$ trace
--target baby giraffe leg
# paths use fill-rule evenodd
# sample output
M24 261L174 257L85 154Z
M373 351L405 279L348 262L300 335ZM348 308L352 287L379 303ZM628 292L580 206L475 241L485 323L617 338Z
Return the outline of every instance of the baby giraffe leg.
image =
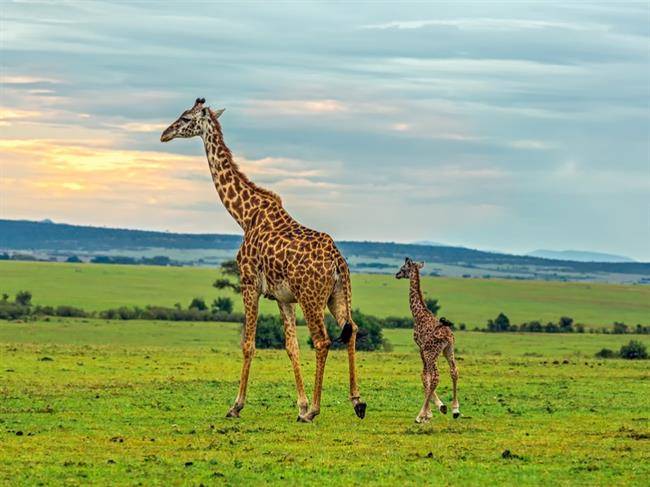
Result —
M459 375L458 369L455 358L454 353L454 344L452 341L444 350L445 356L449 364L450 369L450 373L452 381L453 394L452 401L452 411L454 419L460 418L460 413L459 404L457 396L457 383Z
M437 386L439 381L439 373L437 367L436 361L438 353L424 352L422 353L424 364L422 378L425 391L425 397L423 405L415 421L418 423L427 422L432 416L430 406L430 402Z

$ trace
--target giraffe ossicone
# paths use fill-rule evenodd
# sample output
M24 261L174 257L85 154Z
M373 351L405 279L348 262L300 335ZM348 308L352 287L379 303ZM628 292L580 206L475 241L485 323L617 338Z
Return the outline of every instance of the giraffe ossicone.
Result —
M248 179L235 162L224 140L219 118L225 109L213 110L205 106L205 98L197 98L192 108L186 110L160 136L161 143L178 138L202 137L213 182L222 203L244 232L243 242L237 256L245 314L244 332L242 342L243 362L237 398L227 414L228 417L238 417L245 404L250 368L255 349L255 338L259 299L262 295L277 301L284 325L286 350L292 364L296 384L299 421L310 422L319 414L325 364L331 342L325 327L324 308L328 308L341 328L340 341L347 343L349 370L349 398L359 419L365 417L366 405L360 397L356 373L356 344L357 326L352 319L351 288L349 269L345 260L329 235L305 227L292 218L284 208L280 197L272 191L260 187ZM304 388L296 331L295 304L301 305L314 345L316 360L315 384L310 407Z

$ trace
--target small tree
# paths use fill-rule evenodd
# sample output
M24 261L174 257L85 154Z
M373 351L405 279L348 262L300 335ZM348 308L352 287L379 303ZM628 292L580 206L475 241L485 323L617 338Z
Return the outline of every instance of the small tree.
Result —
M256 347L260 349L279 349L284 348L285 344L284 339L284 327L282 321L278 316L268 315L259 315L257 322L257 327L255 341Z
M495 320L490 319L487 324L488 328L488 331L495 332L507 332L510 328L510 322L508 317L504 313L500 313Z
M435 315L437 315L437 313L440 309L441 307L439 304L438 299L431 298L427 298L426 300L425 298L425 304L428 309Z
M614 322L613 327L613 334L626 334L629 332L628 327L625 323L621 322Z
M16 294L15 299L15 303L21 305L26 306L30 306L31 304L32 295L31 292L27 291L20 291Z
M570 333L574 331L573 326L573 319L569 317L564 316L562 317L561 317L558 324L559 324L560 332L566 333Z
M5 293L3 293L2 296L2 300L3 302L7 302L9 297L9 294Z
M213 310L228 313L232 313L234 307L233 300L228 297L219 297L213 301L212 306Z
M617 353L612 350L607 348L603 348L598 352L594 355L598 358L613 358L617 356Z
M193 298L189 306L189 309L195 309L201 311L207 310L208 308L203 298L196 297L194 298Z
M648 357L646 346L638 340L631 340L627 345L623 345L620 350L619 354L621 358L630 359L647 359Z
M238 265L235 260L229 260L221 263L220 267L223 273L230 276L236 277L238 280L240 277L240 273Z
M75 255L70 255L66 260L67 263L81 263L82 261L79 257Z

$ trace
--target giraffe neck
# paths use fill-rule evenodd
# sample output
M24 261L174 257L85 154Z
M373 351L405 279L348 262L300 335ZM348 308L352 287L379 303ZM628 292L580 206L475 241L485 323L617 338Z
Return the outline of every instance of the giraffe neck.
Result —
M417 326L418 318L425 313L428 313L428 308L426 307L420 286L420 278L418 268L411 269L410 278L410 287L409 296L410 308L415 321L414 325Z
M244 231L248 230L254 223L258 212L262 209L277 205L281 206L281 199L274 193L259 187L249 180L234 161L231 153L225 143L219 122L213 117L208 128L202 136L213 181L220 198L226 209Z

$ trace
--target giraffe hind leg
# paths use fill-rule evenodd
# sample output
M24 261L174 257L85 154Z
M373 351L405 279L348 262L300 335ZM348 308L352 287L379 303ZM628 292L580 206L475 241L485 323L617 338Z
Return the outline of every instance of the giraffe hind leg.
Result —
M361 398L357 382L356 371L356 348L357 326L352 319L348 310L347 298L343 288L338 284L327 304L330 312L342 329L340 337L336 340L347 344L349 369L350 394L349 398L353 405L357 417L361 419L365 418L367 405Z

